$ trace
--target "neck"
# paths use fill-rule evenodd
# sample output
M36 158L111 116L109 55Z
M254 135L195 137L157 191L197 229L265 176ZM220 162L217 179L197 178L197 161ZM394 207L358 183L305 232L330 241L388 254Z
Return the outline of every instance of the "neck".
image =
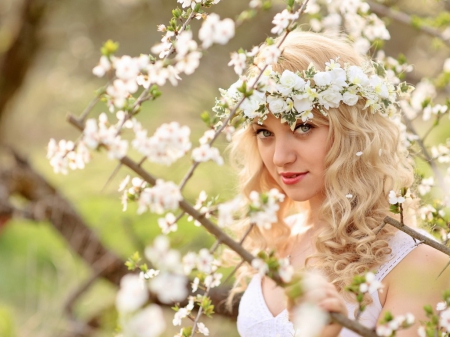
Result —
M319 195L307 201L308 209L308 216L306 222L307 226L311 226L315 229L319 229L321 226L321 222L319 218L320 210L321 206L322 206L325 199L325 195Z

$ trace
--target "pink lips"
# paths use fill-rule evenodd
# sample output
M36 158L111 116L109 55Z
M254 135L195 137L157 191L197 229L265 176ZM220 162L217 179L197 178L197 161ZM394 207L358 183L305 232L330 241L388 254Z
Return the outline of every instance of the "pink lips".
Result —
M295 184L299 182L305 177L308 172L282 172L280 174L282 182L287 185L291 185Z

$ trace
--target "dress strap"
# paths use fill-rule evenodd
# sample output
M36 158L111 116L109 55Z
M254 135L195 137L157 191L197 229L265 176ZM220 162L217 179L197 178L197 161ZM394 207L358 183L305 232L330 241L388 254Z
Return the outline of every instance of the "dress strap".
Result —
M391 237L389 241L389 245L392 251L389 257L388 261L381 265L376 274L376 279L381 282L387 274L409 253L419 245L420 243L407 234L399 230ZM420 230L421 234L425 231Z

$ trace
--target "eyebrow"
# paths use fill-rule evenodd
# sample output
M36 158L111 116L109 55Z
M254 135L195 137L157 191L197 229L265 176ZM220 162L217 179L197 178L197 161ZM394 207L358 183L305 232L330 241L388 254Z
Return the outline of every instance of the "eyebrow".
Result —
M255 122L251 124L257 126L262 127L268 127L264 124L259 124L256 122Z

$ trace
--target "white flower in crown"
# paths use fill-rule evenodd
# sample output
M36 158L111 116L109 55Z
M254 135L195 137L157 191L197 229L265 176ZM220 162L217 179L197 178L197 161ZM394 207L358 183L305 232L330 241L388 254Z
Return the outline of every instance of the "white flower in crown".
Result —
M276 87L277 91L283 95L288 95L294 90L303 90L304 87L306 83L303 79L294 73L288 70L284 70L282 74L279 79L279 82Z
M365 105L363 109L369 109L373 113L379 113L387 117L392 117L396 112L395 106L397 95L404 91L405 83L399 84L397 88L384 77L386 72L381 65L373 62L373 67L368 65L362 67L346 64L342 65L333 59L325 64L325 71L317 71L312 63L306 70L294 72L285 69L282 74L272 70L270 66L264 71L254 88L252 95L244 100L237 111L237 115L239 115L248 123L256 119L259 124L271 113L283 122L287 122L291 128L295 127L296 121L300 119L305 122L313 117L312 111L316 109L326 116L331 108L337 108L342 104L353 106L361 99L365 99ZM243 93L239 90L245 81L248 88L252 87L253 78L242 78L226 90L220 89L222 99L216 101L216 105L213 109L221 119L227 118L231 110L243 99ZM270 46L262 49L267 50ZM275 62L266 62L270 64Z

